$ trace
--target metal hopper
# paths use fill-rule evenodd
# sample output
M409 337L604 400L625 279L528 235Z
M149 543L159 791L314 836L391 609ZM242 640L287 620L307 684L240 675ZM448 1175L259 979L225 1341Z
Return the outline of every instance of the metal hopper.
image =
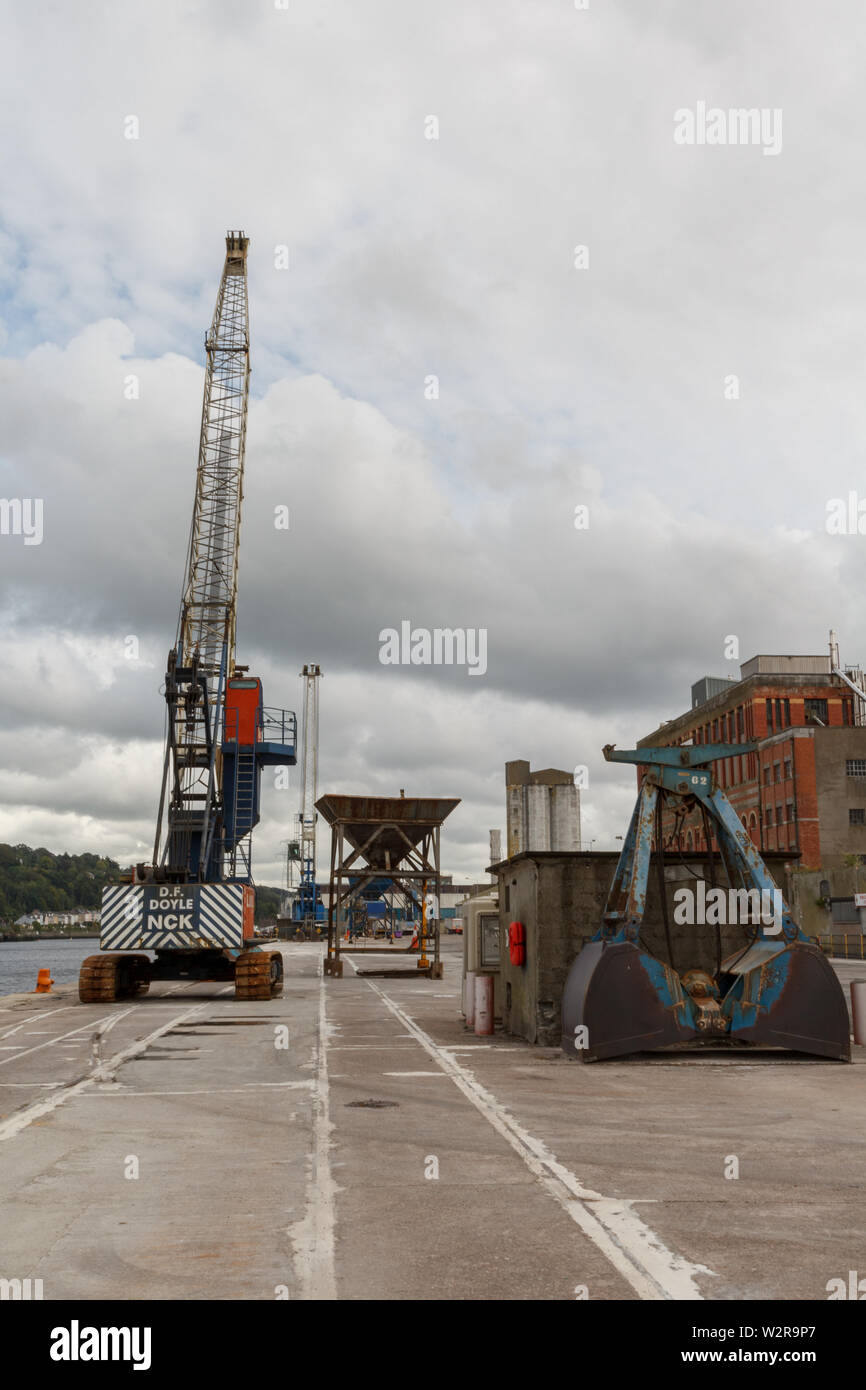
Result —
M441 974L438 932L427 934L425 900L429 893L440 896L440 831L442 823L459 803L459 798L429 797L385 797L361 795L326 794L315 805L332 829L328 946L325 974L342 975L341 944L342 927L352 905L371 884L386 884L402 895L412 912L420 911L418 970L438 979ZM426 950L428 935L433 939L433 961L428 961Z

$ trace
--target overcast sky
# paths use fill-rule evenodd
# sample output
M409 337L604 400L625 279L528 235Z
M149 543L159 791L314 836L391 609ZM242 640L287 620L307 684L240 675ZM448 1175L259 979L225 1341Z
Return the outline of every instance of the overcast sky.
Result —
M824 652L834 625L847 663L865 661L863 536L827 534L827 502L866 492L866 261L864 163L866 12L857 0L591 0L585 10L570 0L277 0L166 0L24 4L0 4L3 168L0 195L0 496L43 499L43 543L0 535L4 677L0 687L0 840L141 859L152 844L162 750L164 661L175 631L193 493L203 378L203 349L230 227L248 233L253 372L240 567L238 658L264 679L266 704L297 707L301 664L322 664L320 791L461 796L443 836L444 867L462 879L482 878L490 827L504 827L504 762L591 770L583 801L583 844L612 849L635 799L632 773L603 764L602 744L628 746L689 706L689 685L704 674L739 674L724 645L736 635L741 661L759 651ZM381 665L379 631L407 620L415 627L486 630L487 669ZM775 141L677 144L677 111L763 110ZM296 773L287 792L269 788L253 854L258 881L277 884L299 797ZM273 526L279 504L292 510L288 532Z

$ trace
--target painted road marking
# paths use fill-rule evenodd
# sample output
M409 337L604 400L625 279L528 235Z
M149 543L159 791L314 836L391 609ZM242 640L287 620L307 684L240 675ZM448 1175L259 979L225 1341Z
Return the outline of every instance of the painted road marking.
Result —
M394 1072L383 1072L382 1075L392 1077L425 1077L447 1079L447 1073L443 1071L434 1072L422 1071L398 1071Z
M314 1089L316 1083L310 1079L305 1081L272 1083L248 1083L240 1087L219 1087L190 1090L131 1090L119 1083L116 1090L96 1091L92 1092L90 1098L116 1097L211 1095L233 1093L248 1093L252 1090L265 1087L291 1089Z
M175 1027L182 1021L201 1013L212 1005L210 1000L205 1003L192 1007L168 1021L139 1041L128 1046L106 1061L98 1063L91 1075L63 1089L53 1096L23 1109L0 1123L0 1141L15 1137L35 1121L51 1113L68 1100L98 1083L111 1080L113 1074L122 1064L146 1051L152 1043ZM102 1021L107 1025L112 1017L116 1020L123 1015L114 1014ZM225 993L234 986L230 985L219 993Z
M0 1059L0 1067L11 1061L17 1061L24 1057L84 1031L93 1029L95 1025L94 1020L81 1026L62 1035L58 1035L45 1043L39 1044L19 1052L17 1058ZM106 1015L104 1019L96 1021L97 1025L119 1015ZM125 1014L131 1010L124 1010Z
M702 1301L703 1296L694 1281L696 1276L715 1273L704 1266L693 1264L668 1249L634 1211L632 1202L608 1198L585 1187L575 1175L557 1160L544 1144L526 1131L494 1096L478 1082L473 1073L442 1048L370 979L366 983L382 1000L388 1009L400 1020L489 1123L510 1144L536 1178L644 1300Z
M34 1021L48 1019L62 1012L66 1011L75 1006L65 1006L60 1008L40 1011L39 1013L31 1015L23 1019L16 1025L5 1030L0 1036L5 1037L11 1036L18 1031L28 1023Z
M42 1083L33 1081L35 1082L22 1082L16 1083L4 1082L0 1082L0 1089L13 1088L31 1089L48 1088L57 1088L61 1087L65 1084L59 1081Z
M300 1284L302 1299L335 1301L336 1297L335 1254L335 1205L336 1187L330 1167L331 1133L328 1064L328 1028L324 973L319 980L318 1025L314 1050L316 1070L315 1085L312 1095L313 1121L313 1146L308 1173L305 1216L286 1231L293 1244L295 1272Z

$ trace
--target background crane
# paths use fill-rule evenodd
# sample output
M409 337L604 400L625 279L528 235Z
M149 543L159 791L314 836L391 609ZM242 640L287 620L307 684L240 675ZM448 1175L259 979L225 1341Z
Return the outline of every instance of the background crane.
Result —
M301 925L304 936L314 936L316 922L324 922L324 910L316 884L316 810L318 770L319 711L318 684L322 674L320 666L314 664L305 664L301 673L304 685L302 737L303 741L300 809L298 819L300 867L300 882L295 907L295 920Z

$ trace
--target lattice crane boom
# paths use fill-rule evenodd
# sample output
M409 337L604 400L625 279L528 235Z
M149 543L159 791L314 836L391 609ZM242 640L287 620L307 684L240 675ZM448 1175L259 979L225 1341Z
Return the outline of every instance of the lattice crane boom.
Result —
M179 652L188 659L198 649L200 666L215 691L225 642L229 672L234 666L237 581L250 368L246 265L249 240L242 232L228 232L226 239L226 256L211 326L205 340L207 358L195 498L186 578L178 632Z

